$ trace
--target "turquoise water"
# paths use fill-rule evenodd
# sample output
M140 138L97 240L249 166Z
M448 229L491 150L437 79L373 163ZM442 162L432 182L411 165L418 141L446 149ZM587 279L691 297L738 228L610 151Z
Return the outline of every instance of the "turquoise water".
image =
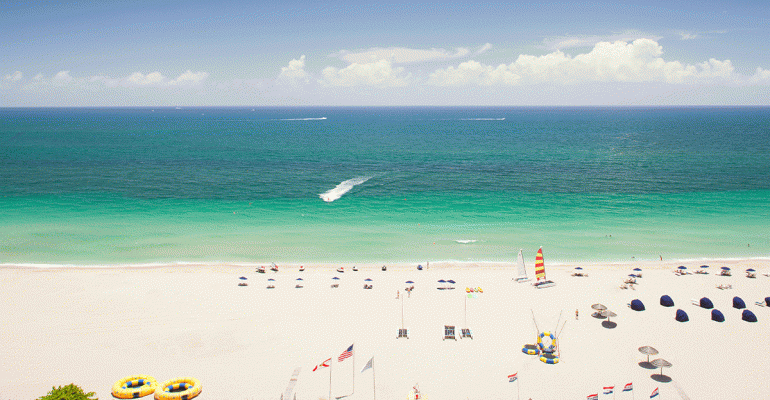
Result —
M335 262L514 261L519 248L532 255L541 244L549 261L608 261L726 257L769 257L770 248L770 108L730 108L256 108L0 109L0 263L111 264L190 261L255 262Z

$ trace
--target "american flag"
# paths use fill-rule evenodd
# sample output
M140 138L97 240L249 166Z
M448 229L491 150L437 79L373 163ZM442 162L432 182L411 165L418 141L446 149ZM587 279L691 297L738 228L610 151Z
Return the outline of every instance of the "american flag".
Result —
M341 362L348 358L352 356L353 346L352 344L351 346L344 351L338 358L338 362Z
M632 383L627 383L629 384L626 384L623 390L623 392L632 391L633 389Z
M508 376L509 380L509 382L513 382L517 380L517 373L515 373L513 374Z
M609 386L611 387L603 387L604 392L602 393L605 394L612 394L614 390L614 386Z
M596 394L592 394L587 396L587 400L598 400L598 393Z
M651 398L657 397L659 394L658 388L655 388L650 397Z

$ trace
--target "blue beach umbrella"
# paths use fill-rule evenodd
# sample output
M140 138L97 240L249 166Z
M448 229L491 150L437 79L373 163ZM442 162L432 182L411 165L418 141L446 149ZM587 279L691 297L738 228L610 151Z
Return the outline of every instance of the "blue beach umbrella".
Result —
M757 318L754 313L749 310L743 310L742 315L742 320L749 322L757 322Z
M687 269L687 267L683 266L679 266L678 269L683 270Z
M369 278L366 278L365 281L370 282L373 280Z
M414 282L410 280L408 281L404 282L407 284L414 284Z
M636 278L636 275L634 274L630 274L627 276Z
M297 278L296 280L300 281L304 280L302 278Z
M247 280L247 278L243 276L242 276L238 279L243 280Z
M725 320L723 313L716 309L713 309L711 313L711 319L717 322L724 322Z
M709 268L709 266L707 265L701 265L700 268Z
M700 299L699 303L702 308L708 309L712 309L714 308L713 303L709 298L705 297L704 297Z
M447 280L448 283L454 284L457 283L453 280Z
M729 271L731 269L728 267L721 267L722 271L723 270Z
M756 271L752 268L750 268L745 271L747 272L754 272Z
M581 267L576 267L575 270L583 270L583 268Z
M339 280L340 278L336 276L331 279L335 280Z
M642 269L637 267L637 268L632 269L635 271L642 271Z
M446 283L446 281L442 279L437 281L440 283Z

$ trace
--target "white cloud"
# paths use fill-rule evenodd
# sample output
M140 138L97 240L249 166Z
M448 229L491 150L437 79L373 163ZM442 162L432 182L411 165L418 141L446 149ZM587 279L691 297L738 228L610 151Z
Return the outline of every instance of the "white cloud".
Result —
M459 47L452 51L434 48L428 49L415 49L400 47L390 47L388 48L372 48L364 51L352 52L344 50L331 55L336 56L349 63L354 64L368 64L375 63L381 60L386 60L393 64L406 64L448 59L465 57L470 54L470 49Z
M393 68L392 63L387 60L383 59L376 62L366 63L354 63L344 68L327 67L322 72L323 78L319 81L322 85L329 86L341 86L345 87L358 86L389 87L399 87L406 86L411 80L411 74L405 74L403 67Z
M43 74L41 73L39 73L33 77L33 80L38 82L43 80L44 78Z
M22 72L18 71L13 72L15 73L5 75L4 79L9 81L16 82L22 79L23 75Z
M676 33L680 36L681 40L692 40L700 37L701 36L697 33L693 33L684 31L681 31Z
M486 43L478 49L475 54L478 55L484 53L492 48L494 46L490 43Z
M298 59L292 59L286 67L282 67L278 79L279 82L284 83L295 84L299 82L309 83L309 74L304 70L306 57L303 55Z
M70 70L64 70L59 72L53 77L53 81L59 83L69 83L73 81L73 79L69 74Z
M558 36L545 39L543 41L545 48L551 50L559 50L568 48L585 47L592 47L601 42L615 42L620 41L627 42L631 42L638 39L651 39L655 41L660 40L661 36L655 36L635 31L626 31L626 32L610 35L598 36L600 35L588 36Z
M686 65L676 61L665 61L662 57L662 48L656 41L649 39L638 39L629 44L620 40L613 43L600 42L589 52L572 57L558 50L541 56L521 55L512 63L493 67L473 61L464 62L456 68L452 67L437 70L430 74L428 81L430 85L443 86L482 85L482 86L545 83L565 84L587 82L658 82L682 84L689 83L713 84L718 83L739 83L743 80L735 72L730 60L721 61L713 59L693 65ZM755 80L760 81L766 77L764 69L755 74Z
M157 71L146 74L139 72L135 72L124 78L111 78L103 75L93 76L87 79L88 82L100 82L109 88L120 87L160 87L183 86L194 86L199 84L208 78L208 72L194 72L187 70L174 79L167 78Z

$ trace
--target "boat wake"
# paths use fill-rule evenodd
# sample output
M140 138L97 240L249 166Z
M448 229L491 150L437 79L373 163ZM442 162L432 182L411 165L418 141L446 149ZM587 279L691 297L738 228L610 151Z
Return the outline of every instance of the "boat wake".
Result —
M503 118L462 118L459 120L464 121L503 121L505 120L504 116Z
M351 190L356 186L361 184L367 181L373 177L370 176L366 176L362 177L357 177L347 180L343 181L334 188L319 195L320 198L326 202L332 202L338 199Z

